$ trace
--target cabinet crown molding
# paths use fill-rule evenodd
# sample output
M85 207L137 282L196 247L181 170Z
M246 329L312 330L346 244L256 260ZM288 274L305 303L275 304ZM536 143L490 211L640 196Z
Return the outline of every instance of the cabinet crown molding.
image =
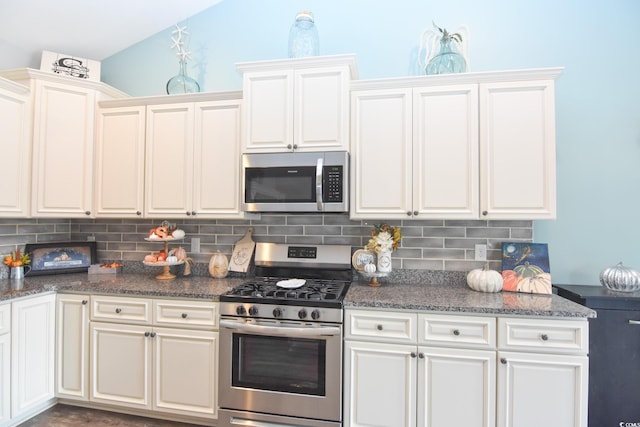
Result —
M20 68L0 71L0 76L13 81L25 84L30 80L35 79L57 83L70 84L88 89L93 89L113 98L122 98L129 97L129 95L105 83L64 76L29 68Z
M243 91L218 91L216 92L206 92L186 94L162 95L138 97L133 97L99 101L98 106L102 108L111 108L169 104L182 103L201 102L218 101L241 100L243 96Z
M417 76L413 77L397 77L378 79L360 80L351 82L351 90L384 89L391 89L421 87L436 86L446 84L477 84L489 82L493 83L500 82L543 80L554 80L560 76L565 67L554 67L552 68L545 68L514 70L479 72L453 73L449 74Z
M241 72L245 72L250 71L254 72L259 71L269 71L287 69L299 69L321 67L339 66L348 65L350 72L350 76L353 81L358 79L357 61L355 54L343 54L341 55L336 55L320 56L300 58L292 58L277 60L271 60L237 63L236 68Z

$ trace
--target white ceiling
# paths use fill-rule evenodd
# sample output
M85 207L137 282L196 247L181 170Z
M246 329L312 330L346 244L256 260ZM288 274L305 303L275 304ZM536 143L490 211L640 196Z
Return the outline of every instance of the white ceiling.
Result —
M101 60L198 13L218 3L223 0L0 0L0 50L5 55L19 52L21 57L35 57L40 58L42 49L97 60Z

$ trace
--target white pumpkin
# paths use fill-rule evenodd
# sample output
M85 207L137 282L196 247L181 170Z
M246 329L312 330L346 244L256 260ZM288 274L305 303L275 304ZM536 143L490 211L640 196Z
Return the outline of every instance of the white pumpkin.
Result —
M373 273L376 271L376 267L375 264L371 263L364 265L364 267L363 268L366 273Z
M211 258L209 264L209 272L212 277L217 278L223 278L227 276L228 270L228 261L227 257L218 250Z
M476 269L472 270L468 273L466 278L468 286L475 291L486 292L498 292L502 290L503 282L503 278L499 272L489 269L489 264L487 262L482 269Z

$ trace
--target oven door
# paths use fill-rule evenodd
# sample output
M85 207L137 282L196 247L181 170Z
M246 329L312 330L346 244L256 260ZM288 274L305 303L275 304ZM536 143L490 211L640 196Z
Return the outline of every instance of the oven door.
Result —
M219 402L221 408L278 415L335 421L341 421L342 391L341 387L342 369L342 326L334 324L316 324L289 321L223 318L220 323L220 363Z

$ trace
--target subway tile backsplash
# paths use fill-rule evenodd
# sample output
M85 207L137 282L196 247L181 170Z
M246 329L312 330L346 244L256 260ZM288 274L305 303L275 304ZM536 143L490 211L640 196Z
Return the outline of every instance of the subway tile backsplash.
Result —
M384 221L370 221L352 220L345 214L264 214L259 219L243 220L168 220L186 232L185 240L172 243L170 247L183 246L198 265L194 270L194 274L207 271L206 267L212 254L218 250L229 256L235 243L244 236L247 228L252 227L254 241L300 244L330 244L351 245L353 250L363 247L368 241L373 224ZM403 237L400 248L392 254L394 270L467 271L483 264L474 260L475 244L487 244L487 258L492 268L501 270L501 242L506 241L533 241L532 221L410 220L386 222L402 228ZM0 219L0 253L4 255L27 243L73 240L84 241L94 237L97 242L99 261L123 261L125 265L143 260L145 254L162 249L162 244L144 241L150 229L159 225L162 220L140 219L94 219ZM193 237L200 237L200 253L191 253L191 241Z

